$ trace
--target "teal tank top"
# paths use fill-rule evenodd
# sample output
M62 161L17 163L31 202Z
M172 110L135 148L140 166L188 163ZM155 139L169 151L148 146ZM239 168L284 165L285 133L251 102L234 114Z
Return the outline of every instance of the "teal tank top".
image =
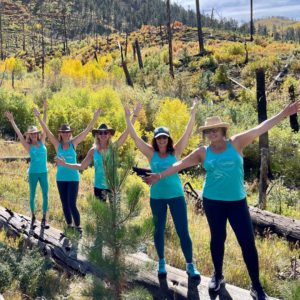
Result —
M243 200L246 196L246 192L244 186L244 178L243 159L241 155L236 151L229 141L225 141L227 142L227 148L225 152L217 154L212 152L209 145L206 151L206 157L203 166L206 171L206 176L203 189L203 197L214 200L232 201Z
M66 182L73 181L80 181L79 171L78 170L74 170L69 168L58 165L57 167L56 180L57 181L68 181ZM61 158L63 156L65 160L66 163L75 164L77 163L76 158L76 152L71 141L69 141L69 149L67 150L63 150L62 147L62 143L59 144L59 148L57 153L57 157Z
M181 181L178 173L173 174L173 175L163 178L154 184L150 189L150 197L154 199L169 199L184 196L184 193ZM150 164L151 169L152 173L160 173L162 172L178 161L171 152L165 159L160 158L157 151L155 151Z
M39 140L40 147L38 148L34 147L31 143L31 148L29 152L29 153L31 160L30 166L29 169L29 173L43 173L48 172L47 165L47 149L44 144L40 141Z
M97 149L95 147L94 154L94 164L95 172L94 187L101 189L109 189L106 183L106 180L104 172L102 157L102 155L98 153Z

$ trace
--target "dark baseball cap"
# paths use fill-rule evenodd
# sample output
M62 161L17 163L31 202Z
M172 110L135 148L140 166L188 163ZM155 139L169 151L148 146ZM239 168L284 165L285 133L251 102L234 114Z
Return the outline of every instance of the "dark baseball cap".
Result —
M169 131L168 128L164 127L159 127L155 129L154 132L154 138L157 138L158 136L165 135L165 136L170 137Z

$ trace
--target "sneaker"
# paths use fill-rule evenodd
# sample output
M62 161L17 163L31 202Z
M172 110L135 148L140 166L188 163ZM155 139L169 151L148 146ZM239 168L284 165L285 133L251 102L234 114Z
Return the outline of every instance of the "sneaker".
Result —
M31 220L31 228L33 228L37 227L36 217L34 215Z
M218 278L217 279L216 274L214 271L214 275L213 277L209 283L208 286L209 290L216 291L218 291L220 288L221 284L225 283L225 278L223 274L221 277L222 278Z
M167 274L166 267L166 263L165 259L159 259L158 264L158 269L157 267L158 275L163 275L163 276Z
M48 223L47 219L43 218L41 222L41 227L46 228L44 229L49 229L50 227L49 223Z
M190 278L199 279L200 279L200 273L196 268L195 264L191 263L189 264L187 264L186 268L186 272Z
M83 231L82 227L78 226L80 227L74 227L74 229L78 232L81 237L83 232Z
M264 292L264 288L260 285L259 287L255 289L252 284L251 282L250 289L250 294L254 300L270 300L269 296Z

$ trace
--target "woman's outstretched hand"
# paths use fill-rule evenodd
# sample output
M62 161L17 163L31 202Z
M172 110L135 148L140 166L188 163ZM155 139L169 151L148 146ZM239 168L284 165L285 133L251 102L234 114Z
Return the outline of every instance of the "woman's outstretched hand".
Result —
M94 119L97 119L100 115L102 111L102 107L99 107L98 109L94 111Z
M35 107L34 106L33 110L36 116L39 118L41 117L39 110Z
M132 113L131 114L129 105L125 104L127 105L124 105L125 116L126 118L130 118L130 117Z
M154 184L160 180L160 176L159 174L151 173L145 173L150 176L146 177L144 177L143 180L146 184L148 184L152 187Z
M136 107L133 111L134 115L138 116L143 107L142 103L140 102L138 102Z
M291 101L285 108L282 112L284 116L285 117L293 115L299 112L300 110L300 99L298 100L294 103Z
M65 160L63 156L62 156L61 160L60 158L56 156L54 159L54 161L57 165L64 166L65 164Z
M49 105L47 101L45 101L44 104L44 114L47 110L48 108L48 104Z
M13 114L8 111L7 112L6 110L5 115L12 123L13 119L14 121Z
M196 96L194 99L193 106L191 108L192 112L195 112L197 108L197 105L199 100Z

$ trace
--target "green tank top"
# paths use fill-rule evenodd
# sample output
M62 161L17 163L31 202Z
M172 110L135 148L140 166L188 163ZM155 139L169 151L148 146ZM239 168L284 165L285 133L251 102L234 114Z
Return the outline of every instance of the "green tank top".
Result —
M58 165L57 167L56 180L59 181L68 181L66 182L73 181L80 181L79 171L78 170L74 170L69 168ZM61 158L63 156L65 160L66 163L75 164L77 163L76 158L76 154L75 150L71 141L69 141L69 149L67 150L63 150L62 147L62 143L59 144L59 148L57 153L57 157Z
M154 199L169 199L184 196L184 193L181 181L178 173L173 174L173 175L163 178L153 185L150 189L150 197ZM178 161L173 154L169 153L167 157L163 159L159 157L158 152L155 151L150 164L151 169L152 173L160 173L162 172Z
M206 157L203 166L207 172L204 184L203 191L203 197L214 200L233 201L241 200L246 197L246 193L243 182L244 178L243 159L241 155L236 151L229 141L225 141L227 142L227 148L225 152L217 154L212 152L209 145L206 151Z
M104 172L102 157L102 155L98 153L97 149L95 147L94 154L94 164L95 172L94 187L101 189L108 189L108 187L106 183L106 180Z
M38 148L35 147L31 144L30 143L31 148L29 152L29 153L31 160L30 166L29 169L29 173L43 173L48 172L47 165L47 149L44 144L40 141L39 140L40 147Z

